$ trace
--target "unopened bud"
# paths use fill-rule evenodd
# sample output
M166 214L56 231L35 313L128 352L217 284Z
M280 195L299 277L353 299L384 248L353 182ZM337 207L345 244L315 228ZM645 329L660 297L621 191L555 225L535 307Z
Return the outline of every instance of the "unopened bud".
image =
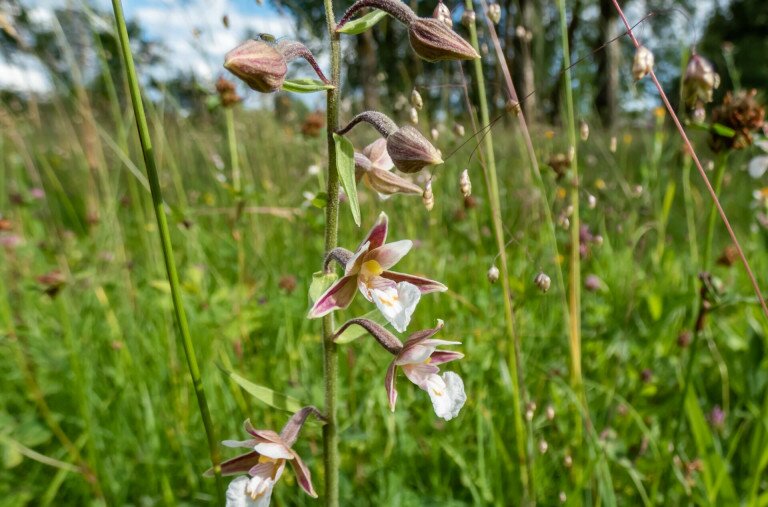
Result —
M243 81L254 90L264 93L276 91L283 85L287 71L287 64L283 55L271 45L263 41L257 40L250 40L226 53L224 67Z
M412 91L410 100L411 104L415 109L420 110L423 108L423 101L421 96L417 89L414 88Z
M444 23L447 27L452 28L453 23L450 9L441 1L440 1L434 10L432 17Z
M435 203L432 188L432 184L431 180L426 184L423 196L423 203L428 212L433 209Z
M411 107L409 111L409 119L412 124L417 125L419 121L417 108L415 107Z
M687 65L683 81L683 97L688 107L693 107L699 102L707 103L712 101L714 89L718 88L720 82L720 78L709 61L699 55L693 54Z
M438 140L439 136L439 132L437 128L432 128L430 132L431 137L434 142L435 142Z
M489 269L487 273L487 277L490 283L495 283L499 280L500 273L499 268L494 265L489 268Z
M468 174L468 170L464 169L460 176L460 190L462 194L465 198L470 196L472 188L471 182Z
M476 22L476 13L472 10L465 10L462 15L461 21L463 26L468 28Z
M644 46L637 47L633 61L632 70L633 77L638 81L653 70L654 62L654 55L649 49Z
M463 126L463 125L456 123L454 126L453 131L455 135L459 137L463 137L465 134L465 130Z
M415 128L409 125L405 125L397 130L387 138L387 150L396 168L401 171L407 173L415 173L427 166L441 164L443 163L440 152Z
M534 281L535 285L544 293L548 292L551 285L551 280L549 276L542 272L541 272L536 275Z
M501 8L499 4L495 3L491 3L488 7L487 12L488 19L494 24L498 24L500 20L501 16Z
M409 39L412 47L418 56L427 61L458 60L472 60L481 57L471 45L456 33L443 22L433 18L417 18L409 25Z
M584 120L580 120L579 127L580 137L582 141L587 141L589 137L589 127L588 123Z

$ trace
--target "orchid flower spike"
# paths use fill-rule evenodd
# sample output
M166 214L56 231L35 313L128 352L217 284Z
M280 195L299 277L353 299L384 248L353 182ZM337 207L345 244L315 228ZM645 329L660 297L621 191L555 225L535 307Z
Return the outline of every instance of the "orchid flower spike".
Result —
M397 366L401 367L409 380L429 394L436 415L448 421L454 418L458 415L466 400L464 385L460 376L453 372L446 372L441 375L438 365L462 358L464 354L454 351L438 350L437 347L443 345L457 345L461 342L440 340L431 338L444 327L443 320L438 320L436 327L419 331L411 334L404 345L390 332L380 325L367 319L360 318L349 321L339 328L336 334L338 338L350 325L357 324L364 328L389 352L395 356L387 370L385 383L390 409L394 411L397 398L395 383Z
M230 484L226 493L226 507L265 507L269 505L273 489L284 470L286 461L290 462L297 477L297 481L302 489L313 498L317 497L311 481L311 474L301 458L292 448L304 423L310 414L323 419L318 410L310 406L302 409L294 414L279 434L271 430L254 429L249 419L244 422L245 429L253 438L242 441L227 440L221 443L228 447L240 447L252 449L251 451L221 463L222 476L248 473L235 478ZM212 476L214 471L210 468L204 476Z
M424 192L419 186L391 172L394 165L387 151L387 142L385 138L380 138L364 148L362 152L355 152L354 156L355 162L355 175L358 182L362 180L367 186L378 193L381 199L385 199L391 195L398 193L416 195L420 195Z
M381 213L376 223L354 253L344 249L337 248L330 253L326 260L326 271L331 260L335 260L345 268L344 276L337 281L318 298L309 312L308 318L319 318L335 310L347 308L354 298L357 288L367 300L374 303L386 319L398 332L404 332L410 322L411 316L422 294L446 291L447 287L436 281L404 273L389 271L412 247L412 240L403 240L387 244L388 219L386 213Z

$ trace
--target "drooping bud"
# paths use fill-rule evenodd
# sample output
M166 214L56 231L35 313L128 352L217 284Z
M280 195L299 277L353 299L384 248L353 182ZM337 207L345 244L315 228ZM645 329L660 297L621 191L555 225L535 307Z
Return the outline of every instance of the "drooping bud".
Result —
M588 123L584 120L580 120L579 127L580 136L581 140L585 142L588 140L589 136L589 127Z
M337 330L333 337L334 341L338 339L347 328L353 325L357 325L363 328L383 346L391 354L396 355L402 350L403 346L402 342L392 333L376 322L363 318L355 318L348 321Z
M712 101L714 89L718 88L720 82L720 78L709 61L697 54L693 54L687 65L683 81L683 97L685 102L689 108L695 107L698 102L702 102L707 103Z
M320 421L325 422L326 420L319 410L313 406L305 406L293 415L283 427L280 433L280 437L290 448L296 441L300 431L309 416L313 415Z
M423 107L423 102L422 98L420 94L416 88L415 87L412 91L410 101L411 101L411 105L417 110L421 110Z
M429 165L435 165L443 163L440 152L413 126L407 125L399 128L392 120L382 113L374 111L367 111L357 115L343 128L336 132L342 136L359 122L366 122L375 127L386 140L387 151L393 163L398 170L407 173L415 173Z
M488 19L494 24L498 24L500 20L501 16L501 8L499 4L495 3L491 3L488 7L487 12Z
M636 50L633 61L632 69L632 73L635 80L639 80L652 71L654 64L654 56L652 52L644 46L639 46Z
M282 87L287 71L287 64L283 55L273 46L263 41L257 40L249 40L229 52L225 56L224 67L243 81L254 90L264 93L274 92Z
M462 15L461 21L463 26L467 28L475 24L476 20L476 13L472 10L465 10Z
M357 182L362 180L364 184L378 193L382 197L400 193L405 194L420 195L424 192L419 186L391 172L393 164L386 150L386 139L379 138L364 149L362 153L356 151L354 155L355 159L355 174Z
M432 184L431 180L427 182L425 189L423 193L423 203L428 212L433 209L435 203L432 188Z
M441 0L436 7L433 12L432 17L444 23L447 27L452 28L453 24L451 13L450 9L444 4Z
M549 276L542 272L541 272L536 275L534 281L535 285L544 293L547 293L551 285L551 280Z
M427 61L460 60L470 60L480 58L480 56L471 45L456 33L443 22L433 18L416 18L409 27L409 39L412 47L418 56Z
M495 283L499 280L500 273L499 268L494 265L492 265L489 269L487 273L487 277L490 283Z
M417 125L419 121L417 108L415 107L411 107L409 111L409 119L412 124Z
M460 186L460 190L462 194L465 198L470 196L471 194L472 187L468 172L468 169L464 169L460 176L460 180L459 184Z
M463 125L456 123L454 126L453 130L454 134L458 137L463 137L465 134L465 130L463 126Z

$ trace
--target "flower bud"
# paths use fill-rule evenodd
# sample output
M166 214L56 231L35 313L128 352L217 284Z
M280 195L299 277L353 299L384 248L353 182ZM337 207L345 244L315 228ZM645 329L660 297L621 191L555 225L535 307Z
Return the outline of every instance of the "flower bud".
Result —
M441 0L436 7L433 12L432 17L444 23L448 28L452 28L453 23L450 9L444 4Z
M549 276L542 272L541 272L536 275L534 281L535 285L544 293L548 292L551 285L551 280Z
M489 269L487 273L487 277L490 283L495 283L499 280L500 273L499 268L494 265L489 268Z
M460 176L460 190L462 194L465 198L470 196L472 188L470 179L468 174L468 170L464 169Z
M401 171L407 173L414 173L419 171L429 165L435 165L443 163L440 153L417 129L406 124L387 137L387 150L396 168Z
M283 85L287 71L287 65L284 56L272 46L264 41L256 40L250 40L226 53L224 67L243 81L254 90L264 93L276 91Z
M487 14L489 20L494 24L498 24L500 20L501 16L501 8L499 4L495 3L491 3L488 7Z
M413 88L415 89L412 90L410 102L411 100L411 105L417 110L421 110L423 107L423 101L421 96L417 89Z
M635 80L639 80L652 71L654 64L654 56L652 52L644 46L639 46L636 50L632 67L632 73Z
M423 195L423 203L428 212L433 209L435 203L432 188L432 184L431 180L427 182Z
M416 108L415 107L411 107L409 111L409 119L412 124L417 125L418 125L419 120L418 116L418 112Z
M463 125L457 123L456 125L455 123L453 130L454 134L458 137L463 137L465 134L465 130L463 126Z
M584 120L580 120L579 127L580 137L582 141L587 141L589 137L589 128L588 123Z
M472 10L465 10L462 15L461 21L463 26L468 28L476 22L476 13Z
M683 80L683 97L688 107L694 107L699 102L707 103L712 101L713 91L720 85L720 78L709 61L695 53L688 62Z
M448 27L445 23L433 18L416 18L409 26L409 39L412 47L418 56L427 61L456 60L469 60L481 58L471 45Z

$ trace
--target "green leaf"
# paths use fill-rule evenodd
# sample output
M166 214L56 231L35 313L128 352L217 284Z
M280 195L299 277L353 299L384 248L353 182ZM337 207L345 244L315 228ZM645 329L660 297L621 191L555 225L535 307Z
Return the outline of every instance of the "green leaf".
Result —
M356 188L354 154L354 148L350 141L343 136L338 135L333 133L338 171L341 182L348 199L355 224L359 227L361 223L361 217Z
M335 342L339 344L344 344L349 343L359 338L367 333L365 329L357 325L353 325L348 328L335 339ZM382 325L387 326L388 322L379 310L374 310L365 314L361 318L367 319Z
M311 93L321 91L329 90L334 88L333 85L323 83L321 81L309 78L300 78L302 79L287 80L283 83L282 90L297 93Z
M315 207L320 209L324 209L327 205L328 200L326 192L320 192L311 200L311 204Z
M357 35L364 32L374 26L385 17L387 13L377 9L353 21L347 23L337 32L352 35Z
M249 381L238 374L219 365L219 368L236 383L253 397L271 407L290 412L298 412L303 406L299 401L291 397L268 388Z
M711 126L712 130L718 135L723 137L727 137L731 138L735 136L735 130L724 125L719 123L713 123Z
M309 295L310 305L313 305L317 300L333 283L337 279L337 275L334 273L325 273L321 271L313 273L308 295Z

